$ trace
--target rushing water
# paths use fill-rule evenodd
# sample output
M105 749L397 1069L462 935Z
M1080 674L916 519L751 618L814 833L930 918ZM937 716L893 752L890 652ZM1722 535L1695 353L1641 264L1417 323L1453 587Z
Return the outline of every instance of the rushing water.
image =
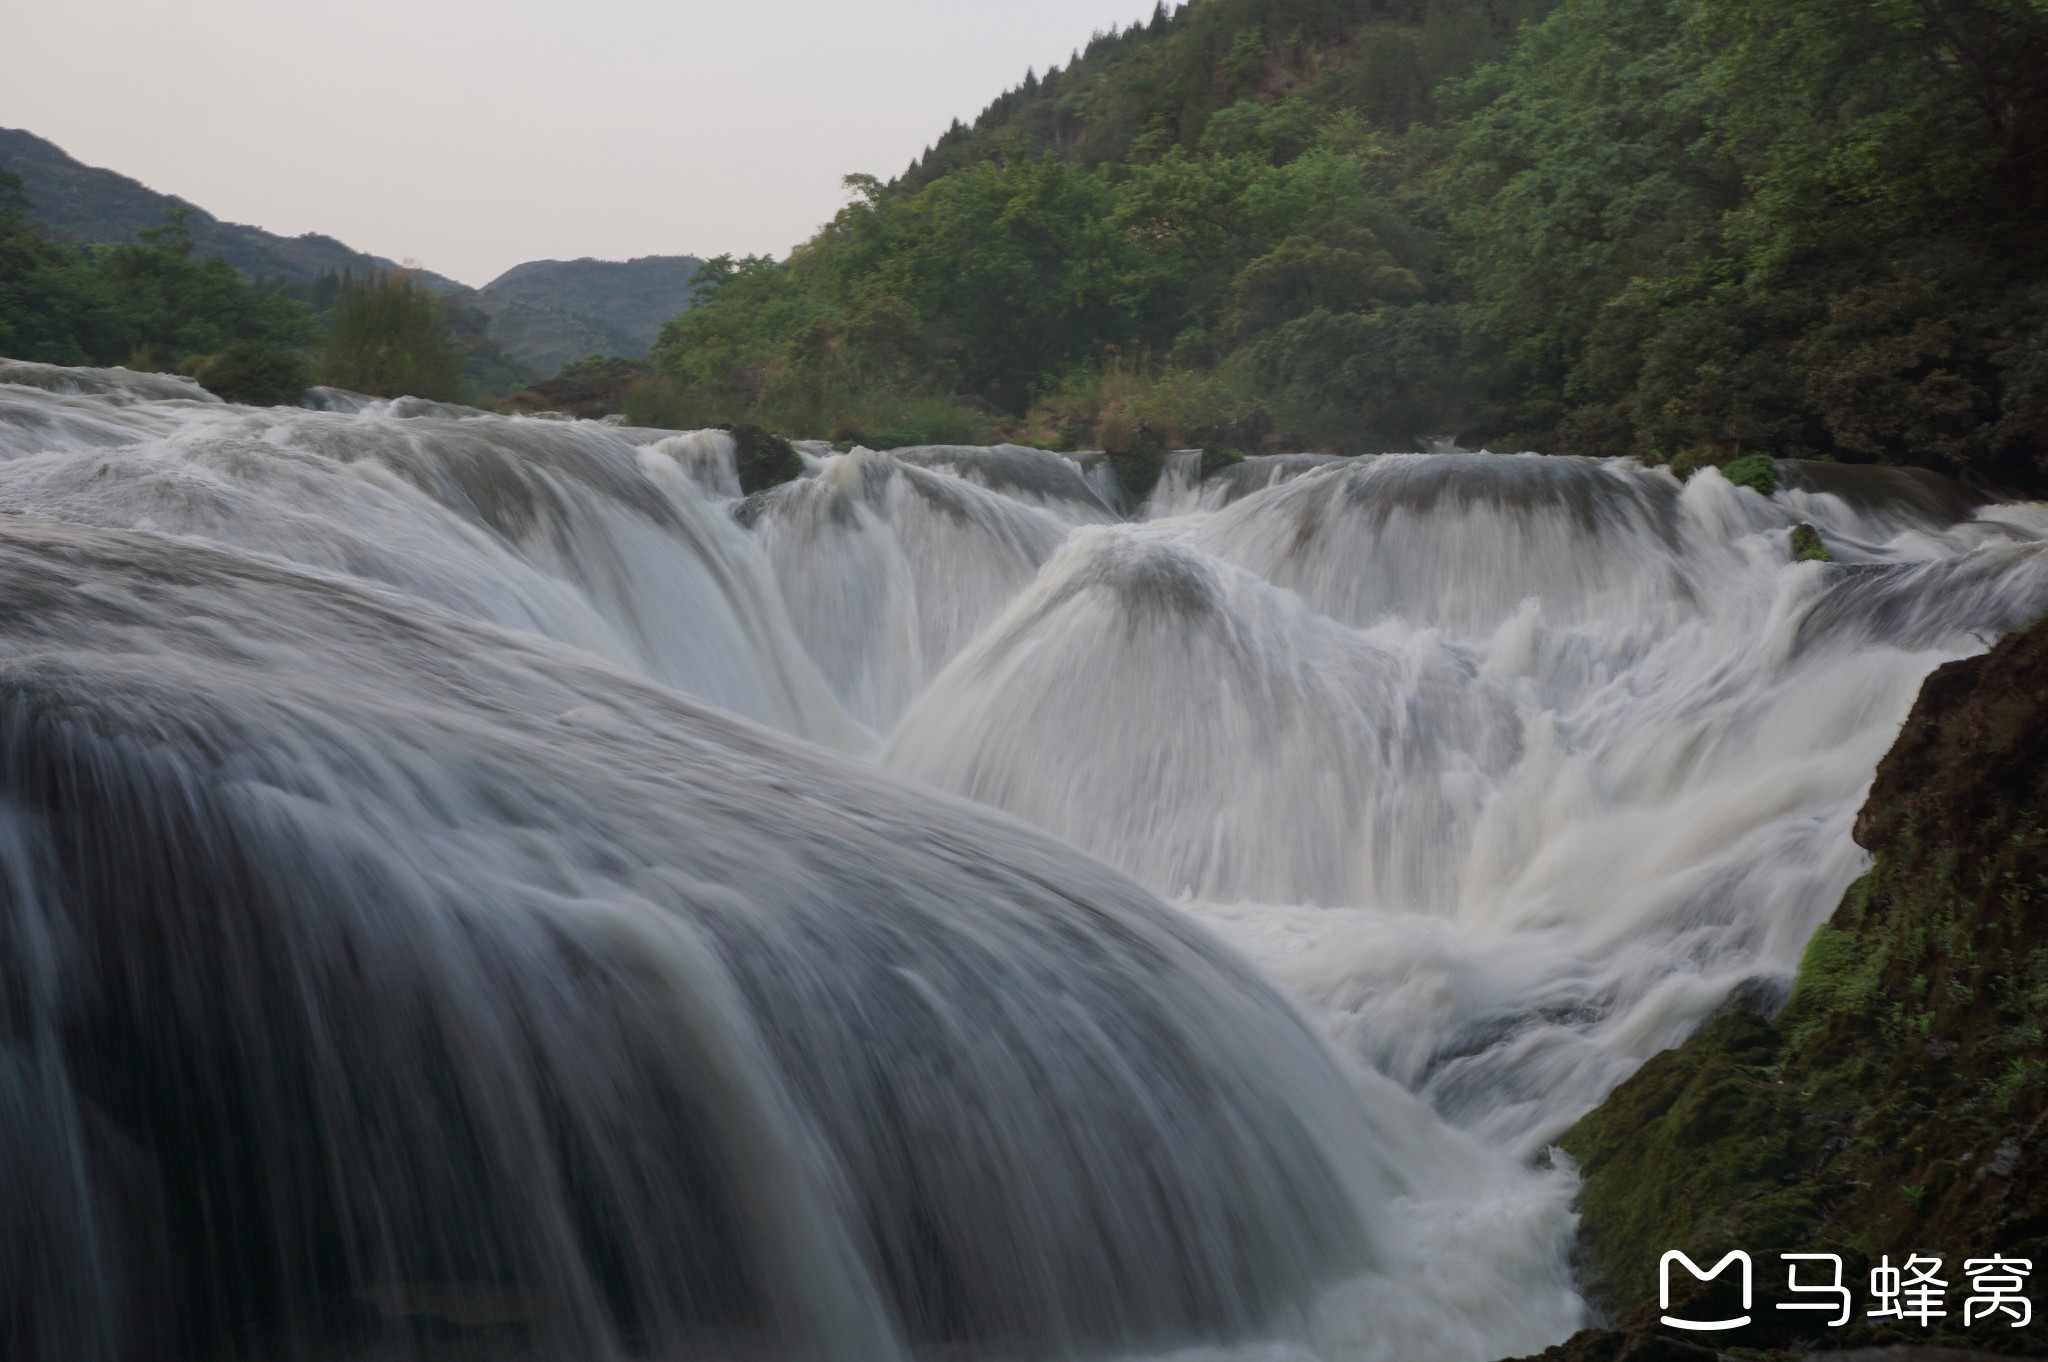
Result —
M0 364L0 1352L41 1362L147 1359L1185 1357L1478 1361L1542 1348L1582 1322L1569 1274L1571 1172L1542 1156L1549 1141L1643 1060L1725 1005L1768 1005L1863 860L1848 833L1862 790L1928 670L2048 611L2048 512L1975 500L1930 475L1791 464L1777 496L1619 463L1469 454L1254 460L1204 480L1177 462L1138 521L1102 460L1005 447L806 453L807 477L740 501L729 439L322 394L318 411L227 407L175 378ZM1788 561L1797 523L1818 526L1837 563Z

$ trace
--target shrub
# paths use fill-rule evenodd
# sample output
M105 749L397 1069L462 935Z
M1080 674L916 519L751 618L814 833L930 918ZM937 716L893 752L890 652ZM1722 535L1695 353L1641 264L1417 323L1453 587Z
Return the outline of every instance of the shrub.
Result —
M1775 458L1765 453L1752 453L1736 459L1722 469L1723 476L1734 485L1749 488L1767 497L1777 491L1778 479Z
M256 406L294 405L313 381L313 365L301 351L257 340L240 340L203 359L196 367L193 375L206 389L227 401Z
M461 352L435 295L411 274L400 272L344 283L333 311L333 328L320 367L323 382L374 396L456 400L463 395Z

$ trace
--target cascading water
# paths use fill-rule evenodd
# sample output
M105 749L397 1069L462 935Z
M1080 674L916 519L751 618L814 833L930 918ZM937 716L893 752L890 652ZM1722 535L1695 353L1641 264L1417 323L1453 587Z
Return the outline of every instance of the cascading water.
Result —
M2048 515L1907 473L1790 465L1776 496L1623 464L1473 455L1255 459L1208 479L1176 464L1137 524L1102 460L1021 449L806 450L809 476L741 501L727 437L509 418L326 392L317 412L231 408L171 378L4 365L0 370L0 1351L36 1359L1083 1357L1144 1353L1469 1362L1539 1349L1580 1322L1568 1275L1570 1173L1530 1158L1638 1063L1733 998L1769 999L1862 861L1847 828L1873 769L1926 671L2048 611ZM1791 563L1789 530L1816 525L1838 562Z
M1829 470L1836 490L1757 495L1705 470L1683 485L1658 469L1537 456L1393 455L1307 467L1215 513L1076 534L1027 593L927 690L890 740L892 766L1042 825L1186 904L1328 1016L1349 1049L1497 1147L1533 1155L1647 1056L1680 1040L1735 991L1780 997L1805 942L1864 863L1848 831L1872 772L1930 668L2048 611L2048 517L2039 506L1969 508L1891 470ZM1840 564L1790 562L1789 530L1814 523Z

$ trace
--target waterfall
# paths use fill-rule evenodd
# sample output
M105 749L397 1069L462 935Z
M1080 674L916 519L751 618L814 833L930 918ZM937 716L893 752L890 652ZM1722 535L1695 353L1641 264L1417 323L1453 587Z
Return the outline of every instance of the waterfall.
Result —
M1533 1156L1651 1053L1679 1042L1732 996L1781 999L1806 940L1865 864L1849 830L1870 777L1928 670L2048 611L2048 513L2038 506L1981 505L1910 474L1834 467L1771 498L1704 471L1687 482L1625 462L1444 453L1319 462L1243 497L1205 493L1221 510L1075 534L1027 591L922 694L889 742L891 766L1041 825L1184 904L1320 1010L1348 1049L1493 1145ZM1786 544L1796 523L1816 525L1838 563L1792 563Z
M1918 472L1784 464L1776 494L1625 463L1468 454L1173 462L1138 520L1102 456L940 446L881 452L804 446L805 477L742 498L729 436L522 418L323 391L308 410L236 408L173 378L0 363L0 1311L0 1352L41 1362L498 1358L1487 1359L1541 1350L1583 1319L1569 1275L1572 1175L1541 1151L1634 1067L1726 1005L1768 1006L1862 861L1848 828L1874 768L1928 670L2048 611L2048 508L1987 500ZM1817 529L1834 562L1792 562L1799 524Z

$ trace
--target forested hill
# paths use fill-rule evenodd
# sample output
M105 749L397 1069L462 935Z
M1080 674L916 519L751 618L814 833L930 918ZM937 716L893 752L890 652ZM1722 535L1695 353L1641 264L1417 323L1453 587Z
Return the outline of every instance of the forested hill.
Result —
M644 356L663 323L687 306L698 258L678 255L645 257L629 261L533 261L516 266L480 290L423 269L412 272L440 296L452 322L485 357L471 377L481 392L498 392L595 354ZM26 221L46 236L81 246L129 244L179 211L196 258L219 257L248 281L279 286L320 308L329 304L344 277L363 279L398 271L401 265L317 233L290 237L218 219L204 209L114 171L83 164L49 141L24 130L0 129L0 173L19 177Z
M323 275L364 277L401 268L397 262L352 249L334 238L313 233L291 238L251 226L227 222L178 197L156 191L123 174L83 164L51 142L25 130L0 128L0 170L20 177L31 223L55 238L80 244L123 243L134 240L138 232L160 226L174 209L185 211L184 225L198 254L220 257L246 278L311 288ZM439 288L466 292L464 285L424 271L422 276Z
M2032 0L1201 0L1120 33L1099 35L1066 66L1037 74L952 130L895 182L853 176L854 202L789 258L713 261L705 297L666 331L639 416L755 421L799 434L946 439L999 428L1037 441L1412 448L1420 437L1697 464L1750 452L1919 463L2038 488L2048 421L2048 11Z
M703 262L694 256L645 256L622 262L590 259L530 261L514 267L477 291L477 303L492 315L492 334L499 344L546 374L555 372L569 362L600 354L637 358L646 354L664 324L689 305L692 279Z
M1329 114L1342 110L1395 134L1441 116L1436 94L1443 82L1506 54L1518 30L1555 9L1556 0L1210 0L1172 12L1160 4L1149 23L1098 33L1065 65L1027 79L992 103L971 126L957 122L891 187L915 191L950 171L978 162L1050 153L1087 167L1150 160L1173 145L1192 151L1232 149L1288 136L1279 126L1265 127L1274 111L1286 114L1294 138L1307 138Z

